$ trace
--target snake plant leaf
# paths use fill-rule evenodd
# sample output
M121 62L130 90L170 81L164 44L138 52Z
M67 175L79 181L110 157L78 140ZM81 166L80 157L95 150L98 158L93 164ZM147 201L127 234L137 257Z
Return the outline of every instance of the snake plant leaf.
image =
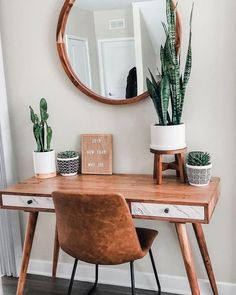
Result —
M166 125L168 124L167 117L168 109L169 105L170 91L170 87L169 80L167 76L164 76L162 80L161 81L161 98L162 108L163 120L163 124Z
M162 125L163 123L163 118L161 104L161 98L156 91L155 87L149 79L150 78L146 78L147 88L151 98L154 104L159 120L159 124Z
M176 46L176 25L175 27L176 22L175 15L175 11L174 9L172 0L166 0L166 12L168 28L168 35L170 40L170 44L172 56L173 60L174 59L176 55L175 44Z
M49 126L47 126L47 140L46 138L47 142L47 151L50 151L50 148L52 136L52 128Z

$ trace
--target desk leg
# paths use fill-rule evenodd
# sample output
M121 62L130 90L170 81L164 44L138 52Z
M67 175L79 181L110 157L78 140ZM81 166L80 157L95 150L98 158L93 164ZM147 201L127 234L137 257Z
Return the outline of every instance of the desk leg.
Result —
M203 228L202 230L202 226L203 225L195 223L197 224L193 224L194 231L196 236L200 251L203 259L208 276L211 286L212 290L214 295L218 295L219 294L218 291L214 274L210 258L207 247L206 241L204 235Z
M57 226L55 226L55 231L54 246L53 259L52 276L54 278L56 278L57 270L58 261L60 248L58 238Z
M38 212L30 212L29 214L27 226L24 243L22 260L20 273L18 281L17 291L16 295L23 295L24 287L26 279L27 272L29 261L31 251L34 237L35 230L37 222L38 216Z
M182 223L176 223L175 225L181 249L188 278L190 286L192 293L192 295L200 295L200 291L197 278L195 267L193 259L192 253L186 228L186 224Z

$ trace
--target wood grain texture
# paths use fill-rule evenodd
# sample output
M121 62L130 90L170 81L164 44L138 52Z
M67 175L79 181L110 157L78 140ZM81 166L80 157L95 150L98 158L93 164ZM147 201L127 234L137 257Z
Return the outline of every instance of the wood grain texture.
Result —
M41 180L33 177L9 187L7 189L0 191L1 198L0 199L1 207L7 209L12 209L30 211L40 211L53 212L53 210L45 210L41 208L18 208L3 206L2 201L2 194L29 196L50 197L53 191L66 190L85 192L96 192L100 191L108 193L120 193L124 195L128 203L133 202L144 202L151 203L184 205L197 206L204 206L205 210L205 219L203 223L209 223L211 217L217 202L219 195L219 187L220 179L216 177L212 178L209 185L205 187L194 187L187 184L178 182L175 178L164 178L163 182L161 186L156 185L156 182L151 175L114 174L112 175L78 175L71 177L58 176L54 178Z
M82 174L112 174L112 134L81 134L81 146L82 168Z
M193 224L193 226L196 237L199 247L203 260L208 276L211 286L212 290L214 295L218 295L219 294L213 270L209 253L208 252L207 245L202 227L202 225L200 224Z
M83 84L75 73L70 63L67 52L65 42L65 30L69 14L74 4L75 0L65 0L64 4L61 10L58 21L57 28L56 38L58 54L62 65L67 75L71 81L77 88L90 97L98 101L106 104L117 105L123 105L128 104L135 103L144 99L148 97L149 95L147 91L135 97L128 99L123 98L114 100L104 97L96 93L87 87ZM178 52L180 47L181 43L182 30L180 18L179 13L177 13L176 24L176 47Z
M193 295L200 295L200 291L197 278L195 267L193 259L192 252L186 228L186 225L183 223L177 223L175 224L182 254L184 261L185 267L187 274L192 294Z
M38 212L32 212L30 213L29 214L28 221L26 231L24 243L22 260L21 264L21 268L18 283L16 295L23 295L24 288L27 272L29 261L31 251L33 242L34 235L38 217Z
M154 163L153 174L153 178L156 179L158 185L162 184L163 175L163 171L169 170L171 169L176 171L176 176L179 177L179 178L181 182L185 182L186 179L185 174L184 159L184 155L187 149L188 148L182 148L184 149L172 150L160 150L150 149L150 152L154 154ZM174 162L168 162L170 163L163 162L163 156L165 155L169 155L174 156Z
M28 274L27 279L26 286L25 290L24 295L63 295L67 294L69 282L69 280L63 279L59 279L53 280L49 277ZM131 295L130 291L130 287L125 287L99 284L98 288L90 295ZM3 291L2 295L16 295L17 278L9 277L4 277L0 278L1 291ZM93 283L79 281L75 281L73 285L73 294L84 295L88 295ZM137 295L157 295L157 292L155 291L136 289ZM174 295L168 293L162 292L162 295ZM80 278L80 268L78 265L78 273Z

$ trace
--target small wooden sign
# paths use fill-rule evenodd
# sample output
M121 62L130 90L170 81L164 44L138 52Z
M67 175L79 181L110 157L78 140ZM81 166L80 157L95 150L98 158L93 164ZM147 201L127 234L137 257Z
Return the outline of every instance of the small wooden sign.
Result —
M82 134L81 137L81 151L82 163L81 161L82 167L82 174L112 174L112 134Z

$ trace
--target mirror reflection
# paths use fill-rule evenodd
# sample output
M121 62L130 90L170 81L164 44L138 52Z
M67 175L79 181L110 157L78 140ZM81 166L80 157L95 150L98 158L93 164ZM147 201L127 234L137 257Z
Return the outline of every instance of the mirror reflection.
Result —
M109 0L76 0L70 12L67 23L65 33L65 38L67 53L71 65L75 73L81 82L95 93L112 100L121 99L130 99L146 92L146 76L148 76L148 67L154 73L158 75L157 66L160 64L159 57L160 46L165 42L165 34L161 22L165 21L165 0L156 0L152 1L124 0L115 1Z

